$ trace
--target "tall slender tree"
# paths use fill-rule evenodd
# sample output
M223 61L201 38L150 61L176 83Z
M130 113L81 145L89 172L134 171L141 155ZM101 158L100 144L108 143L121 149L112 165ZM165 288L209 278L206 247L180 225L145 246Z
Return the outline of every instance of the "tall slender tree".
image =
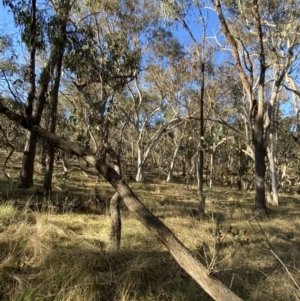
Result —
M63 0L58 3L54 7L56 13L55 18L52 23L56 28L56 35L53 37L52 42L53 44L57 45L57 58L54 66L53 75L52 86L50 90L50 111L49 126L48 128L51 133L55 133L56 128L57 116L58 103L59 97L59 92L62 70L63 58L67 40L66 30L72 3L71 4L71 0ZM44 194L47 195L51 193L52 189L52 178L54 159L54 152L55 150L53 145L47 142L47 150L46 165L44 179Z
M57 11L53 10L48 14L44 8L45 3L41 2L37 3L36 0L24 0L20 1L8 0L2 2L10 8L14 15L16 25L20 27L21 31L22 41L28 49L29 55L29 64L25 73L25 78L29 87L25 113L28 123L32 123L39 124L41 119L45 103L48 96L50 82L57 62L61 60L63 53L61 50L61 40L63 37L62 32L53 30L56 25L57 20L56 15ZM34 133L28 132L26 138L23 156L22 167L20 173L20 177L19 186L23 188L30 188L33 184L34 164L36 151L37 137ZM38 51L45 51L46 47L49 54L43 68L38 72L36 65L36 58ZM52 7L56 6L55 1L51 2ZM63 17L67 18L67 15Z
M212 1L214 8L218 16L222 31L228 43L231 47L231 52L235 62L235 67L239 75L249 103L249 113L252 130L252 140L254 148L255 182L255 207L258 209L266 209L265 185L266 167L265 161L268 143L272 137L272 131L274 123L274 112L278 98L285 76L291 69L295 56L294 52L299 42L297 34L299 27L298 17L299 11L294 0L285 2L289 7L288 14L281 1L264 1L260 2L256 0L239 2L240 1ZM269 94L268 83L270 80L274 83ZM274 150L273 148L270 158L272 161ZM294 23L290 23L293 18ZM268 13L264 14L267 9ZM231 22L234 18L235 22Z

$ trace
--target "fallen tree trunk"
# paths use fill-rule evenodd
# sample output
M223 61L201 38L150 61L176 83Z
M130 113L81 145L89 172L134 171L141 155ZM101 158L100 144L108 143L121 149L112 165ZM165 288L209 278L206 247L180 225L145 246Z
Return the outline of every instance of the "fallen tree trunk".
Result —
M76 155L82 158L97 170L115 189L131 212L135 215L137 219L145 225L149 230L153 234L164 244L177 262L214 300L221 301L238 301L242 300L218 280L211 277L209 271L198 260L194 258L190 252L165 224L149 211L145 206L138 198L118 173L102 159L98 158L89 150L81 146L76 143L65 140L54 134L49 132L37 125L31 124L24 116L17 114L5 107L1 103L2 99L0 97L0 113L5 114L9 119L18 123L23 127L32 132L55 147Z

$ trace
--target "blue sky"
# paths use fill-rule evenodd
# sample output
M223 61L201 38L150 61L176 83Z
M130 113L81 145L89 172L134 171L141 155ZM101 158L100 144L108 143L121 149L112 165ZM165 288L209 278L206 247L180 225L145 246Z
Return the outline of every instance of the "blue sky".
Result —
M10 30L14 29L14 23L13 18L11 13L8 13L8 9L5 7L3 7L3 3L2 0L0 0L0 24L1 34L2 34L7 31L5 30Z
M204 18L204 21L207 25L206 31L206 35L207 37L211 37L215 36L215 34L219 33L217 32L218 26L218 19L216 13L210 9L205 8L201 10ZM190 28L195 38L198 42L200 42L203 36L203 23L198 21L199 15L199 14L196 10L193 14L193 11L190 16L185 20ZM186 30L186 29L182 28L182 26L178 26L177 33L178 31L178 36L183 44L187 41L190 41L190 39Z
M0 0L0 24L1 34L17 33L19 31L14 27L14 23L12 13L9 13L7 7L3 7L3 2ZM217 18L216 13L209 9L203 9L202 13L206 19L209 25L207 28L207 37L215 35L218 22ZM202 25L198 24L196 19L197 17L197 12L189 17L188 22L187 22L195 37L199 42L202 37L201 29ZM177 26L176 28L177 35L180 39L183 44L189 43L190 39L185 29L184 30L181 26Z

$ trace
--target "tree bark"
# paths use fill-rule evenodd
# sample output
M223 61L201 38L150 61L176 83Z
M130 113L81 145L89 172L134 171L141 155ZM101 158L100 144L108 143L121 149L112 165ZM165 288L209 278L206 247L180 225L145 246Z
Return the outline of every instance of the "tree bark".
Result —
M175 162L180 146L180 141L179 143L176 147L172 158L170 163L168 172L166 182L168 183L172 182L173 178L173 174Z
M255 208L258 209L266 209L265 190L265 154L264 143L258 139L256 139L254 147L255 151L255 180L254 178L255 186Z
M176 147L171 160L169 167L167 178L166 182L169 183L172 181L173 177L173 173L175 162L176 159L181 145L181 142L183 138L187 122L185 125L183 129L182 133L177 142L177 143L175 142L176 145ZM175 138L174 140L175 141Z
M241 60L237 41L231 32L224 17L221 6L220 1L216 0L211 0L215 8L225 35L232 48L233 53L235 60L235 66L238 72L250 103L250 114L252 130L252 136L254 148L255 172L254 178L255 184L255 209L266 209L265 188L264 184L265 180L265 159L266 151L264 137L264 95L265 75L266 69L264 48L263 39L262 28L260 20L258 4L257 0L253 0L253 16L255 21L257 32L258 44L259 74L258 87L257 92L258 100L254 99L252 88L253 88L253 69L250 75L251 79L250 81L243 67Z
M140 137L139 140L137 144L137 168L136 181L139 182L143 182L145 181L144 174L144 165L143 161L144 153L142 143L142 141Z
M33 185L34 163L36 151L37 138L34 133L30 132L26 133L26 140L23 155L22 164L18 186L18 187L27 189L33 186Z
M110 206L111 224L110 241L112 249L117 250L121 249L120 248L121 242L121 234L122 226L121 219L120 204L122 199L118 192L116 192L113 196L110 201ZM120 177L122 175L121 162L120 157L112 148L107 142L105 143L104 144L105 154L107 153L110 155L113 165L114 169ZM105 159L105 155L104 156Z
M141 222L147 227L149 231L159 239L167 248L177 262L214 300L225 301L237 301L242 300L229 289L225 286L217 279L210 276L210 272L197 260L194 258L190 252L165 224L152 214L138 198L118 173L101 159L95 156L92 152L77 144L63 139L52 133L49 133L38 125L32 125L27 122L26 118L13 112L2 105L0 97L0 113L4 114L10 119L15 121L44 140L50 143L55 147L59 148L76 155L82 158L92 166L113 186L125 203L128 208L137 218Z
M213 170L214 166L213 165L214 159L214 155L213 151L210 155L210 166L209 171L210 169L209 173L210 171L209 182L209 191L212 192L213 178Z
M57 116L58 102L58 97L61 77L62 67L62 62L64 53L66 37L66 29L69 13L69 2L63 10L62 13L63 18L59 17L59 30L61 37L60 37L56 60L54 81L53 88L50 93L51 97L51 108L49 126L49 131L54 134L56 129ZM48 195L51 194L52 188L52 179L54 160L55 150L52 144L47 143L47 150L46 165L44 179L44 195Z
M53 69L57 60L58 49L58 45L55 45L50 55L48 62L46 66L42 71L39 82L40 86L37 94L37 98L33 105L32 115L30 116L26 114L28 122L34 124L39 124L41 119L42 114L47 95L47 92ZM19 187L26 188L33 186L34 161L35 159L37 138L33 132L29 132L26 141L25 145L23 158L21 171L20 172ZM30 111L29 106L26 108L26 112Z
M204 158L203 144L204 140L204 82L205 84L204 78L205 64L203 60L203 58L201 58L201 77L200 81L201 83L201 87L199 99L199 107L200 113L199 111L200 123L199 125L200 137L198 152L199 164L197 171L198 186L199 204L199 215L200 219L204 218L205 214L206 197L204 196L203 191L203 180Z
M30 42L30 59L29 74L30 88L27 99L27 104L26 113L27 119L32 117L34 102L36 91L36 81L35 66L36 44L36 21L36 0L31 0L31 16L30 35L31 33ZM26 139L23 156L22 163L22 167L20 173L19 183L18 186L22 188L28 188L33 186L34 163L36 148L36 144L37 138L29 132L26 135Z
M258 91L257 112L251 112L254 114L253 118L254 126L253 137L255 153L255 196L256 194L255 203L255 209L267 209L266 205L265 190L265 175L266 165L265 161L266 151L264 136L264 96L265 76L266 68L265 57L265 53L263 39L263 35L259 12L258 1L254 0L253 3L253 14L256 25L258 38L258 45L259 55L258 55L260 70L258 84ZM257 108L251 108L255 110Z
M111 246L113 250L118 250L120 249L121 241L121 230L122 226L121 222L120 203L122 199L118 193L116 192L113 196L110 201L110 209L111 225L110 240Z
M267 151L268 155L269 164L271 181L272 189L272 195L271 204L275 206L278 206L279 202L278 197L278 177L275 162L275 160L274 155L275 157L274 148L274 143L273 138L274 140L273 134L270 134L270 146Z

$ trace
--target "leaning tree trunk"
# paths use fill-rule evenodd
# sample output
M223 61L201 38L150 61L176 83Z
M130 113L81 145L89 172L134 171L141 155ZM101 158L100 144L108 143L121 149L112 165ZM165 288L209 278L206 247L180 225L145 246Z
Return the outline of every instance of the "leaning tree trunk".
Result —
M116 192L113 196L110 201L110 209L111 225L110 240L111 248L114 250L120 250L122 224L121 219L120 204L122 199L118 192ZM105 153L107 153L110 155L113 165L114 169L120 177L122 175L121 162L120 157L112 148L108 143L104 143Z
M130 211L136 216L138 220L146 226L150 232L158 238L166 247L177 262L214 300L221 301L238 301L242 300L229 289L225 286L217 279L211 276L210 271L201 264L198 260L194 258L190 252L165 224L149 211L145 206L138 198L118 173L101 159L95 156L92 152L77 144L63 139L54 134L50 133L39 126L30 124L25 117L17 114L2 105L0 97L0 112L34 133L44 140L52 144L56 147L76 155L82 158L97 170L115 189L119 194Z

